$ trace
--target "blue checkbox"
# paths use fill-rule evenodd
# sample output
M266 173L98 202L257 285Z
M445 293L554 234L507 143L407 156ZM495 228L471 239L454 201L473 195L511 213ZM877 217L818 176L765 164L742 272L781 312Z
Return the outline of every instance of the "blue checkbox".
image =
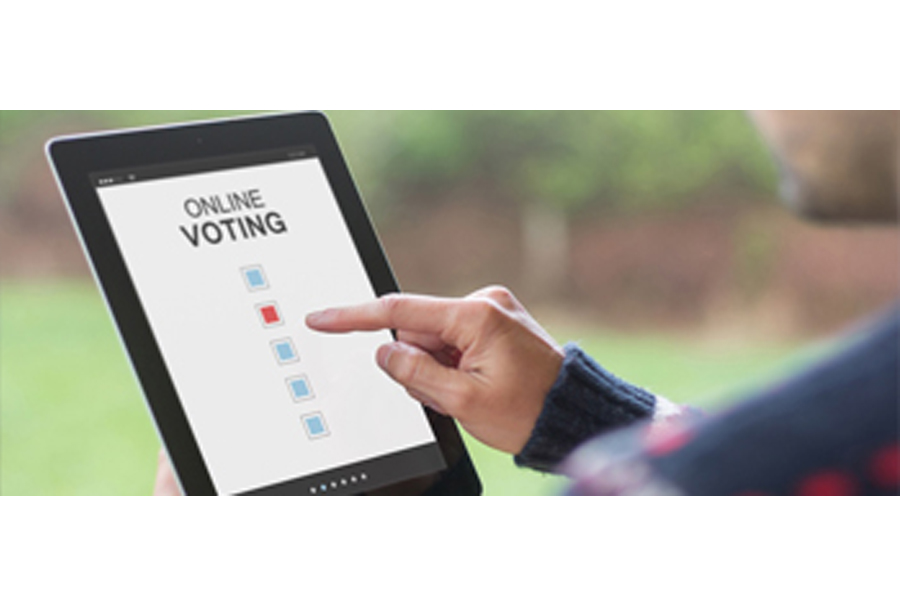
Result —
M311 400L315 397L307 375L301 375L287 380L288 389L293 400L296 402Z
M307 434L311 439L315 439L328 436L330 434L321 412L304 416L302 418Z
M276 340L271 343L275 358L279 364L287 364L297 362L300 360L294 344L292 340L288 338L286 339Z
M309 396L310 392L306 381L302 380L295 380L291 382L291 386L295 397L300 398L304 398Z
M261 287L265 285L265 281L260 270L255 269L247 272L247 277L248 281L252 287Z
M287 342L283 342L278 344L275 346L279 359L284 362L290 361L295 359L296 355L293 348L291 344Z
M325 432L325 429L320 418L318 417L313 417L308 419L307 419L306 423L311 435L320 435Z
M258 266L244 267L242 271L247 286L250 291L254 291L268 289L268 281L262 268Z

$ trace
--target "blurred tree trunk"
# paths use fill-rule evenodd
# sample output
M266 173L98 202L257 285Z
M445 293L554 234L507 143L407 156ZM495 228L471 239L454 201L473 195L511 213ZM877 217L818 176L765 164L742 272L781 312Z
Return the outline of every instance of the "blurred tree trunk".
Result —
M568 218L564 211L536 203L529 203L522 206L523 279L526 293L532 301L547 301L555 299L564 294L569 272L569 256L570 236Z

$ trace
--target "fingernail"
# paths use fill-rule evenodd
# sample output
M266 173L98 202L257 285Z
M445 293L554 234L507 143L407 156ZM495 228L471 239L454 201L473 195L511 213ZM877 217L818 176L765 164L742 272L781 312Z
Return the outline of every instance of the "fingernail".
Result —
M329 320L331 311L326 310L310 313L306 318L307 325L314 326L318 326L326 324Z
M378 364L382 369L387 370L389 363L391 357L396 348L396 344L386 344L379 348L376 354L376 359Z

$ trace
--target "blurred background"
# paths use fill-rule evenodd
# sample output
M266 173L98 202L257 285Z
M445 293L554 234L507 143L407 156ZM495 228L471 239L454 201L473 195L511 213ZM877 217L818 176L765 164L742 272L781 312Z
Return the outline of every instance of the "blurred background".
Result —
M512 289L559 342L577 341L610 370L671 399L715 410L832 349L836 335L894 300L900 283L900 243L895 229L884 227L822 227L801 223L778 203L775 165L744 112L374 112L328 112L403 290L459 296L489 284L501 283ZM43 155L44 142L56 135L246 114L252 111L0 111L0 494L146 494L151 492L159 441ZM546 494L561 491L561 479L517 469L511 459L467 440L488 494Z

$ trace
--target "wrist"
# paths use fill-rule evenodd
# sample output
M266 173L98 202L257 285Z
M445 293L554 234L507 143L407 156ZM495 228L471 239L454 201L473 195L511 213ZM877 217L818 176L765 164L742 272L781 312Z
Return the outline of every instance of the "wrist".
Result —
M575 345L565 346L565 356L558 376L547 395L533 431L523 449L515 458L516 464L550 472L580 444L601 433L645 419L652 418L656 414L657 397L645 390L619 379L600 366ZM665 401L665 412L673 404Z

